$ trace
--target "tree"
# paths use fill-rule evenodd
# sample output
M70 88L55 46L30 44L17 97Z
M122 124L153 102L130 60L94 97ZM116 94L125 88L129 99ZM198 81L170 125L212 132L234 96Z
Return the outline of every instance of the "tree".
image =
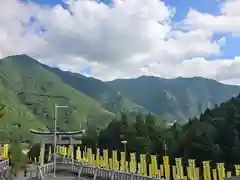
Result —
M28 160L27 155L23 154L22 150L23 150L22 146L20 142L21 141L15 140L10 144L9 158L11 170L13 174L15 174L16 177L18 173L21 169L25 169L27 165Z
M0 107L0 119L2 119L4 117L6 108L4 104L1 104Z
M204 160L210 160L213 162L225 162L226 166L231 166L240 163L240 157L239 153L240 147L240 94L239 96L217 106L213 109L207 109L198 117L193 117L185 124L179 124L175 123L170 127L165 124L162 124L156 121L157 118L151 114L146 115L138 114L134 118L133 116L123 112L119 120L113 120L105 129L101 129L99 143L100 148L105 149L123 151L123 145L121 144L121 140L127 140L127 149L131 152L137 152L139 158L139 153L152 154L158 154L159 159L164 153L164 145L166 142L167 148L167 154L171 157L183 157L185 161L190 158L196 159L198 163ZM88 135L83 140L87 147L91 146L91 142L95 142L95 131L86 134Z

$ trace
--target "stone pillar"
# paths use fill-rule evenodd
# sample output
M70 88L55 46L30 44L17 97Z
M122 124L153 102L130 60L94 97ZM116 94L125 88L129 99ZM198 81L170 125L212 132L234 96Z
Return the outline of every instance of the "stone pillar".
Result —
M71 135L70 138L70 142L71 154L71 158L73 164L74 162L74 150L73 139Z
M41 167L44 163L44 159L45 149L45 143L43 139L41 142L41 147L40 152L41 150L41 154L40 159L41 157L40 161L40 165Z

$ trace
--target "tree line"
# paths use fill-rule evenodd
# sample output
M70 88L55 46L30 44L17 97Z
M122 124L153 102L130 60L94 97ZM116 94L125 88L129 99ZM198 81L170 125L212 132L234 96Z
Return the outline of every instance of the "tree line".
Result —
M155 154L159 155L159 160L165 153L172 158L183 157L187 162L187 159L196 159L196 163L200 165L203 160L210 160L213 162L225 162L227 166L232 167L233 164L240 164L240 95L230 100L219 105L215 105L214 109L206 109L199 117L191 118L187 123L182 125L175 122L171 127L158 122L152 114L144 115L140 114L136 115L135 120L130 120L127 114L121 112L121 117L117 120L113 120L105 129L99 130L97 128L89 126L86 130L86 134L82 139L82 146L89 147L95 149L98 147L104 149L124 151L124 146L121 141L127 141L127 151L132 152L150 154Z

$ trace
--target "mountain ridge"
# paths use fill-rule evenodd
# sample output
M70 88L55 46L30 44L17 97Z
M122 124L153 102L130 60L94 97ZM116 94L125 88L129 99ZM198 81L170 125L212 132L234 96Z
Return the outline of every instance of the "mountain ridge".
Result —
M66 103L71 103L71 114L76 113L76 108L79 112L78 115L81 119L76 120L77 117L71 117L74 119L71 126L76 128L79 127L79 122L84 123L91 121L93 125L100 123L102 127L119 113L124 112L135 115L140 112L144 114L152 113L168 120L173 121L177 120L185 123L191 117L197 116L207 108L214 107L215 104L218 104L235 96L240 92L240 87L233 85L226 85L214 80L200 77L167 79L146 75L133 79L118 79L105 82L91 77L87 77L79 73L74 73L67 71L63 71L58 68L53 68L39 62L33 58L27 55L15 55L0 60L0 79L4 88L15 94L20 102L35 116L36 121L50 125L43 115L46 114L44 109L51 110L49 102L53 104L57 102L61 104ZM78 99L83 99L82 104L77 106ZM60 96L65 97L69 100L59 99ZM35 111L31 106L39 106L40 110L35 107ZM53 115L49 115L47 119L51 119ZM31 100L29 103L24 97ZM39 103L31 103L36 100ZM48 92L52 94L48 97ZM92 112L97 112L94 116ZM64 122L61 126L66 126ZM46 120L38 120L42 118ZM98 113L100 118L98 120Z
M166 79L154 77L143 76L135 79L119 79L107 82L111 87L119 90L126 97L131 99L138 104L148 109L152 112L163 116L172 119L182 120L186 120L191 117L197 116L199 114L207 108L211 108L215 105L227 100L236 95L240 92L240 87L233 85L226 85L214 80L199 77L189 78L184 78ZM157 103L164 102L164 105ZM141 91L136 91L141 88Z
M79 130L80 126L87 123L98 126L106 126L111 119L115 117L115 115L104 108L101 104L91 97L89 97L64 83L58 76L45 68L38 62L28 56L23 56L14 56L8 57L3 60L0 60L0 78L2 87L2 91L7 93L7 100L3 101L5 97L1 97L0 102L1 103L6 105L9 110L16 106L14 110L6 114L11 114L11 117L4 117L8 120L5 120L7 128L9 132L14 130L14 124L19 124L24 130L19 129L19 133L23 132L25 139L30 138L29 131L30 128L51 129L53 128L54 110L54 104L63 105L67 105L68 108L58 110L58 128L65 130ZM33 123L28 126L26 125L27 119ZM4 124L0 124L0 129L5 129ZM19 110L22 105L23 109L23 112ZM15 98L9 99L11 94ZM22 112L26 116L21 116ZM42 123L42 126L37 125Z

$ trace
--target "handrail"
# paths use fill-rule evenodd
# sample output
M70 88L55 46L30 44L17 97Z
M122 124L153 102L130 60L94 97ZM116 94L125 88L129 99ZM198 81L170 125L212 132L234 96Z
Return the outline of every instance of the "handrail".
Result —
M10 175L11 177L9 166L9 160L7 159L3 159L0 163L0 169L1 175L1 179L5 180L6 178L9 179Z
M57 165L62 164L70 164L74 166L78 166L81 167L81 166L85 168L93 169L97 168L98 171L109 172L107 173L114 172L114 174L116 174L120 176L122 175L132 177L132 176L137 177L133 179L140 179L138 178L146 180L158 179L161 180L164 178L158 177L152 177L140 175L128 172L124 172L117 170L113 169L109 169L102 167L96 167L92 165L84 163L78 162L79 161L74 161L74 163L72 163L72 160L68 158L59 157L59 159L62 159L62 163L61 161L59 162L58 160ZM97 175L96 173L96 177L98 177Z
M71 173L75 173L78 174L77 179L80 179L81 176L93 176L93 180L98 178L115 180L124 178L125 179L130 179L135 180L139 179L144 180L160 180L164 179L160 177L156 177L142 176L137 174L126 172L128 173L113 169L109 169L102 167L97 167L92 165L79 162L75 161L72 164L72 160L67 158L59 157L59 155L57 159L56 166L57 170L66 170ZM24 180L30 180L33 178L41 178L41 180L43 180L44 176L48 173L52 173L53 171L53 163L49 163L42 166L37 166L37 169L33 170L33 169L28 172L28 177ZM36 173L39 172L40 174Z
M44 180L43 174L40 167L38 166L37 165L37 169L40 175L41 180Z

